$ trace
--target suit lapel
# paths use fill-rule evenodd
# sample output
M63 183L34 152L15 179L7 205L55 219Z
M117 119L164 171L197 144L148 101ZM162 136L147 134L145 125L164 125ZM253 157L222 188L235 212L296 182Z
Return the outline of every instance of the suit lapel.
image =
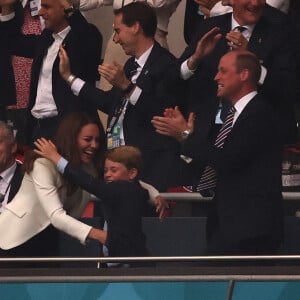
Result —
M14 197L18 191L21 184L23 178L23 174L21 172L21 166L18 162L17 164L17 167L12 178L10 185L10 190L8 198L8 202L10 202Z
M243 122L247 122L249 115L253 114L253 111L257 110L258 104L257 106L258 101L261 101L261 99L259 95L256 95L255 97L251 99L251 100L245 107L239 116L234 125L228 137L230 139L231 136L234 135L236 130L238 130L238 129ZM226 139L225 144L227 141Z
M248 50L256 54L256 55L261 61L262 64L265 53L267 52L266 50L268 47L267 38L269 27L269 25L267 21L263 16L258 23L256 25L253 31L248 44Z
M151 74L155 73L155 68L158 63L159 65L160 57L159 59L160 47L161 47L156 41L145 64L142 69L141 73L137 79L137 83L141 86L143 87L143 91L146 92L150 92L151 90Z
M216 25L219 27L220 27L220 33L222 34L222 38L221 39L217 45L216 51L218 51L219 58L230 50L228 45L227 44L226 34L231 31L232 15L231 13L228 14L224 15L224 17L219 24Z

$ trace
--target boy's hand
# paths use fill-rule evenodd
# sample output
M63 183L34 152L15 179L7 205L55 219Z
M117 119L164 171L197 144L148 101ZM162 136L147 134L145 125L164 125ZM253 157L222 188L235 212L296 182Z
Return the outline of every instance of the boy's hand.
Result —
M162 221L166 216L165 215L166 208L167 210L169 207L168 203L164 198L159 195L154 199L154 203L156 207L156 211L159 215L159 219Z
M56 146L49 140L44 139L46 138L40 138L42 139L37 139L34 143L37 149L34 149L34 152L50 160L55 164L57 164L61 157L61 156L57 151Z

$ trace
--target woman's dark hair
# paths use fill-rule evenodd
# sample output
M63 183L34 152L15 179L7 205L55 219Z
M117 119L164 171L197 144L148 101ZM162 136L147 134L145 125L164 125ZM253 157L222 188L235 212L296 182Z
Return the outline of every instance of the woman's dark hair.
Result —
M103 166L104 152L106 146L104 129L100 121L89 115L85 113L75 112L69 114L62 120L52 141L55 145L59 153L65 158L73 165L78 166L81 164L80 153L78 147L77 139L80 132L83 127L89 124L95 124L99 129L99 148L95 155L95 159L94 163L98 173L102 175ZM23 166L24 167L24 171L28 173L32 171L34 162L39 156L31 150L25 153L25 158ZM75 187L65 180L68 190L68 194L74 191Z

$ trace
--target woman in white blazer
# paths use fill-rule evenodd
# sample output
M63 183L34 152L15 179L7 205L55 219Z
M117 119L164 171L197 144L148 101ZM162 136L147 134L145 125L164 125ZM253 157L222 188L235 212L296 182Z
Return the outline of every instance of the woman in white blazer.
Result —
M11 253L20 256L58 256L58 237L56 228L79 240L83 245L88 237L103 242L102 231L87 225L77 220L81 215L90 199L90 195L86 194L78 187L66 181L58 172L55 165L50 161L37 155L30 151L25 159L24 166L26 172L19 191L0 216L0 248L5 250L15 248ZM87 115L76 113L72 113L63 120L60 125L54 141L59 150L76 164L93 174L97 174L97 166L101 167L104 145L104 132L97 122ZM0 255L5 256L5 251ZM8 250L7 255L11 256Z

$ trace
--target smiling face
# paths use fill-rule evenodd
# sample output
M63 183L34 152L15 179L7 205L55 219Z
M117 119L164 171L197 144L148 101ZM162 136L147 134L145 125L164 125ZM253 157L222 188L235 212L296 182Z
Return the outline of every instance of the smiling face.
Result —
M240 95L241 86L242 82L241 73L238 73L236 67L236 55L235 51L232 51L223 56L220 61L218 68L218 71L214 79L218 83L217 97L224 97L230 100L235 104L235 100L239 99Z
M41 3L41 7L39 11L39 15L44 19L45 23L45 28L51 30L56 33L57 33L61 31L68 26L68 25L67 21L65 17L64 8L60 1L61 0L42 0Z
M113 39L115 43L120 44L124 51L127 55L135 56L136 38L136 25L130 26L125 25L122 21L123 16L121 12L115 16L113 28L114 28L114 35Z
M246 25L253 24L257 23L261 16L263 11L263 7L265 6L266 2L266 0L231 0L231 4L233 8L233 15L235 19L239 24L240 25Z
M94 158L96 152L99 147L99 130L97 125L95 124L88 124L84 126L83 126L79 133L77 138L77 142L80 154L81 161L84 163L88 164L93 162Z
M127 169L127 168L124 164L117 162L112 161L108 159L105 160L104 173L104 180L107 182L111 182L121 180L127 180L125 181L133 180L137 175L137 169L133 168L131 169Z

